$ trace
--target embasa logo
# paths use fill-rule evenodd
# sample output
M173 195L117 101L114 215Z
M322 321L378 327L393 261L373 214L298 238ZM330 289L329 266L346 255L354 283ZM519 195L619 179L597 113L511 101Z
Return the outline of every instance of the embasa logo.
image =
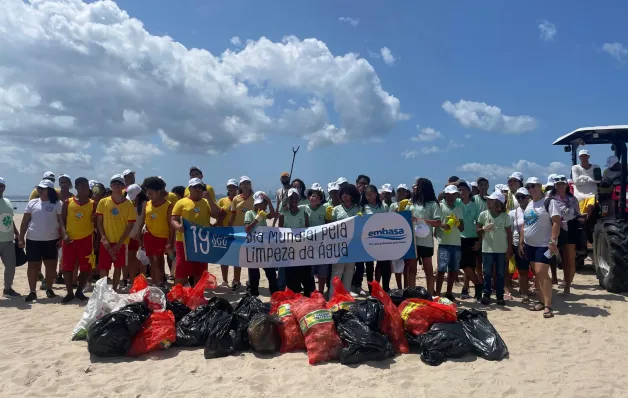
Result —
M391 229L381 228L381 229L368 232L368 239L382 239L394 241L400 241L406 239L406 233L404 233L404 229L398 228L400 229Z

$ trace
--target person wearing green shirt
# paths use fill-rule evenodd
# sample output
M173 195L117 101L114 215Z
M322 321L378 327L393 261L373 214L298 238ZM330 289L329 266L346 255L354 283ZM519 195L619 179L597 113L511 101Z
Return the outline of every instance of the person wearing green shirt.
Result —
M267 218L275 218L276 214L271 201L264 192L260 191L254 193L253 197L254 209L246 212L244 217L245 231L249 234L259 227L267 227ZM248 268L248 274L249 284L247 289L252 296L259 296L259 289L260 273L259 268ZM277 281L277 276L275 272L275 268L263 268L269 283L269 290L271 294L278 290ZM268 206L270 207L269 213L265 213Z
M444 296L452 301L455 301L453 294L453 286L460 268L461 248L461 233L465 228L463 217L463 209L457 202L459 195L459 189L454 185L447 185L444 190L444 198L440 205L442 225L437 230L436 236L439 244L438 251L438 262L436 288L436 295L440 297L445 275L447 273L447 292Z
M466 181L460 181L457 185L460 192L460 197L457 201L463 212L463 222L466 227L461 233L461 257L460 266L465 275L463 288L461 295L461 299L470 299L469 292L469 284L471 281L474 285L474 298L479 301L482 296L482 286L476 273L476 267L477 259L481 257L481 245L478 239L475 225L480 213L479 208L476 202L472 200L471 193L471 188Z
M487 204L486 196L488 196L488 192L490 185L488 179L480 176L477 180L477 185L479 192L477 195L473 196L473 200L477 203L478 207L479 207L480 213L488 209Z
M348 184L340 188L339 195L341 200L341 204L333 208L332 215L332 221L339 221L356 216L361 212L361 208L359 205L361 195L356 186L351 184ZM352 278L355 264L353 263L338 263L332 264L331 277L332 281L335 276L340 278L346 290L351 291ZM332 297L334 291L333 284L329 287L329 297Z
M492 288L493 266L495 267L495 285L497 301L497 305L505 305L504 294L504 290L506 266L506 259L512 255L512 222L509 216L505 211L505 196L500 192L496 191L487 197L488 203L488 210L482 212L479 217L477 223L477 231L482 244L483 271L484 281L484 290L481 302L484 306L490 304L490 297Z
M16 253L14 241L20 235L13 221L14 213L12 203L7 199L3 197L6 186L4 178L0 177L0 258L4 266L4 283L3 296L8 297L18 297L21 295L14 291L12 287L15 274L16 264Z
M328 204L325 200L325 197L323 189L318 183L314 183L311 188L307 191L307 195L309 203L305 205L299 205L299 208L303 209L307 215L309 220L309 226L312 227L324 225L326 222L326 215ZM318 277L318 291L323 293L329 277L331 269L330 265L326 264L312 266L312 274Z

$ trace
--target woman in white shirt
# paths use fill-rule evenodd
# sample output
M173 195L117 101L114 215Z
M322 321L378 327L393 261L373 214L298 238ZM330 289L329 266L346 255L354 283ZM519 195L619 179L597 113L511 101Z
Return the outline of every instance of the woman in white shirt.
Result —
M37 299L36 292L36 282L43 261L46 273L46 297L51 298L57 297L51 288L55 280L58 250L61 244L61 238L67 241L68 239L62 217L62 204L52 182L47 180L42 180L36 188L39 197L30 201L26 207L20 230L19 247L26 247L26 252L28 264L27 274L30 292L26 298L26 302L31 302Z
M527 189L522 187L517 190L515 194L515 198L519 206L510 211L509 214L513 227L513 252L515 259L515 263L518 271L519 277L520 294L522 295L522 304L529 304L530 300L528 296L528 274L530 266L530 261L523 256L520 255L519 248L524 244L520 239L520 232L524 225L524 212L530 201L530 195Z

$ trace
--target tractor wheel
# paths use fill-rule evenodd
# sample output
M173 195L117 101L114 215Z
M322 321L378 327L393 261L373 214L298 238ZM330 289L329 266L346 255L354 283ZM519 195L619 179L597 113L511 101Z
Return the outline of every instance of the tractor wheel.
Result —
M628 222L618 219L603 219L598 221L594 228L593 261L595 268L597 277L600 283L607 291L616 293L628 291Z

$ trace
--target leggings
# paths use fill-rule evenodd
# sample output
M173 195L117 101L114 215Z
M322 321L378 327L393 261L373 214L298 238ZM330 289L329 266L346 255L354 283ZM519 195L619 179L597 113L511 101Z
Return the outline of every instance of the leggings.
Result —
M361 288L364 276L365 266L366 265L367 282L372 282L374 274L374 262L355 262L355 271L353 275L352 282L352 286L356 288Z
M311 293L315 290L315 283L312 274L312 270L311 266L298 266L294 267L285 267L286 279L286 284L289 289L296 293L303 292L303 296L309 297Z
M382 287L384 291L388 292L390 289L391 272L392 262L390 261L377 261L376 269L376 273L380 273L382 280ZM369 285L369 292L371 292L371 288Z

